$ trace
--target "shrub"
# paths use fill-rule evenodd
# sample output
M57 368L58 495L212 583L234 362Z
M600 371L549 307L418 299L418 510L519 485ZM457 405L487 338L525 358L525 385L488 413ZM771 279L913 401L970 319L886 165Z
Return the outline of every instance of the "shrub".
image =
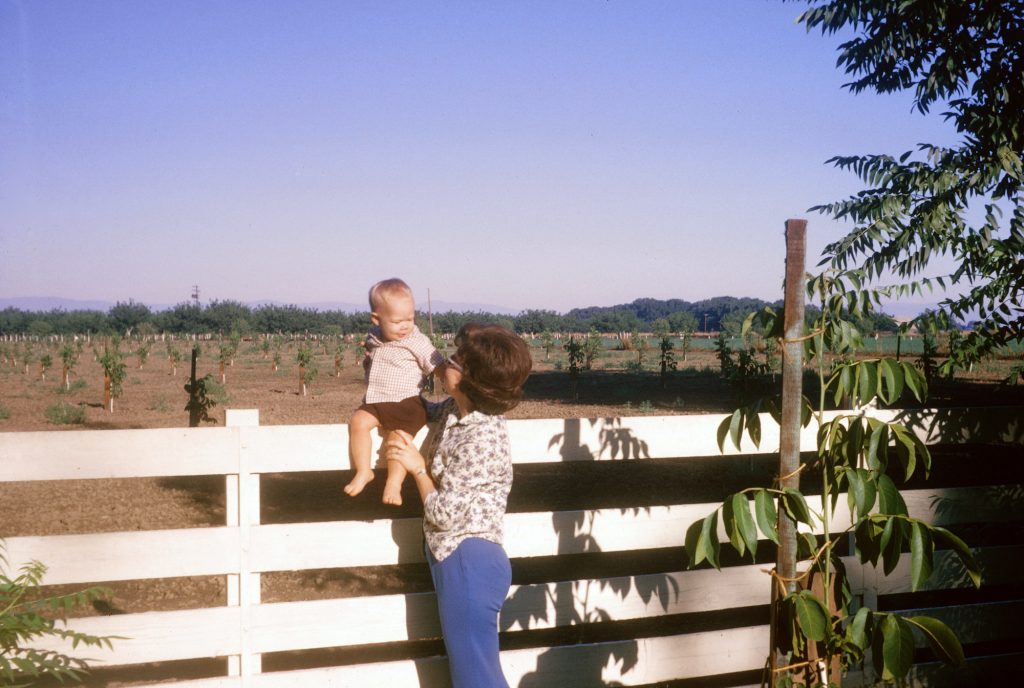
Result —
M60 425L81 424L85 423L85 410L78 406L74 406L62 401L50 406L45 411L45 417L52 423Z
M10 409L0 403L0 420L5 420L11 417L11 413Z
M215 405L225 406L230 402L230 398L224 385L220 384L210 376L206 376L210 378L206 381L206 393L213 401Z
M217 385L221 394L226 397L223 387L214 382L212 375L208 374L201 378L191 377L190 381L185 383L184 389L189 396L188 401L184 409L189 412L189 427L196 427L202 422L216 423L215 419L209 417L209 410L218 402L212 398L212 388Z

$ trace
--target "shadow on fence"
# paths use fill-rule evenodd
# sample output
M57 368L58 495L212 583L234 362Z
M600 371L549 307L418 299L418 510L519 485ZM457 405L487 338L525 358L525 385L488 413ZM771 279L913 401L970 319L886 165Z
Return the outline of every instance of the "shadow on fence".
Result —
M666 575L639 579L634 576L605 580L564 580L548 586L521 587L506 604L500 616L500 628L506 631L515 627L528 628L540 622L562 629L571 635L574 628L578 631L577 642L582 639L583 625L612 621L612 616L591 598L607 586L622 600L634 589L644 600L659 599L664 610L668 607L668 595L678 594L673 580ZM594 461L605 455L614 460L633 460L649 458L647 444L617 418L602 418L593 420L567 419L564 423L564 432L551 437L548 447L558 447L563 462ZM638 662L638 641L611 644L605 649L568 662L554 648L539 655L535 671L525 674L518 684L518 688L544 688L551 685L551 677L571 673L585 685L608 685L602 674L611 661L618 665L620 673L628 673ZM552 525L558 539L558 554L593 553L601 552L601 544L593 534L595 515L584 511L552 513ZM581 425L584 421L598 427L599 446L594 448L582 442ZM650 507L637 507L632 509L620 509L620 513L650 511Z

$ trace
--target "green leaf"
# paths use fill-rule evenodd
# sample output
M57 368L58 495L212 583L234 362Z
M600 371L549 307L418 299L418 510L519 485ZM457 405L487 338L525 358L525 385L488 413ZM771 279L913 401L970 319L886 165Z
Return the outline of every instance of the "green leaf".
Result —
M894 360L889 358L880 360L879 370L885 382L884 387L886 392L882 397L887 404L892 404L896 402L902 394L904 383L904 377L902 368L900 364Z
M857 418L851 418L847 432L845 457L847 465L852 466L857 466L861 450L864 443L864 425L861 419Z
M887 575L891 574L898 564L901 557L904 538L904 524L902 520L896 517L890 517L883 529L882 559L883 567L883 572Z
M923 586L932 573L933 567L933 561L934 543L928 526L918 521L912 521L910 542L911 554L911 584L912 592L915 592Z
M748 314L744 320L741 326L741 337L746 337L752 325L753 321L757 314L757 312L755 311Z
M717 534L717 509L706 517L691 524L686 531L685 546L689 559L689 567L694 568L706 559L714 568L720 568L718 555L719 545Z
M917 452L919 444L916 440L916 436L905 429L902 425L894 423L890 427L897 440L896 446L897 454L904 468L904 480L909 480L916 468Z
M971 551L965 543L951 531L941 527L933 527L933 534L937 536L951 547L959 557L965 568L969 577L976 588L979 588L981 584L981 570Z
M744 424L744 413L742 409L738 409L733 413L729 429L729 435L737 449L740 449Z
M869 440L866 458L869 466L872 470L884 472L888 462L889 426L884 423L878 423L871 433Z
M922 632L936 656L947 665L961 667L966 663L962 647L957 637L950 628L940 621L931 617L916 616L914 617L906 617L906 621L918 627Z
M865 469L849 469L847 473L847 480L849 485L848 500L852 517L858 515L863 516L867 514L874 505L876 494L876 488L869 472Z
M761 437L761 422L758 413L752 412L747 417L747 432L755 447L759 448Z
M809 559L814 557L819 547L819 544L814 534L805 531L797 533L797 545L798 559Z
M854 390L852 370L849 365L844 365L840 370L838 375L835 379L835 388L833 396L833 401L836 406L839 407L844 397L851 396Z
M776 544L780 542L777 530L777 522L778 516L775 505L773 494L767 490L762 489L755 492L755 513L758 525L762 533L770 540Z
M738 526L734 499L736 494L727 496L723 503L722 514L723 525L731 543L741 557L745 554L746 548L746 542Z
M902 496L889 476L884 474L879 476L877 480L879 509L880 513L888 515L908 515L908 510Z
M847 626L846 631L846 637L848 641L862 650L866 650L870 646L871 636L870 632L872 619L872 613L870 609L866 607L861 607Z
M901 362L901 366L903 370L905 383L918 401L924 401L927 394L927 384L921 372L911 364L905 362Z
M700 541L703 519L691 523L687 530L685 538L685 547L689 560L689 568L694 568L702 562L706 557L700 545Z
M724 446L725 440L728 435L732 417L728 416L719 424L717 431L717 437L719 449L722 454L725 451ZM735 411L733 415L735 415Z
M889 681L904 677L913 666L914 639L912 629L909 623L893 615L886 615L881 623L882 649L881 655L883 660L882 673L882 678Z
M803 495L795 488L783 488L782 502L786 512L794 521L801 522L813 527L810 510Z
M808 639L818 642L825 640L828 631L830 627L830 616L824 604L809 590L802 590L794 594L794 604L799 625Z
M720 568L719 559L719 542L717 533L718 517L718 512L716 509L703 520L699 544L705 557L711 565L718 569Z
M864 361L859 364L859 370L858 399L861 406L865 405L871 402L875 398L877 391L877 382L878 378L877 363L874 361Z
M737 493L732 496L731 502L736 525L736 529L739 533L743 542L753 558L755 557L757 544L758 540L757 535L757 530L750 509L749 500L745 494L741 493Z

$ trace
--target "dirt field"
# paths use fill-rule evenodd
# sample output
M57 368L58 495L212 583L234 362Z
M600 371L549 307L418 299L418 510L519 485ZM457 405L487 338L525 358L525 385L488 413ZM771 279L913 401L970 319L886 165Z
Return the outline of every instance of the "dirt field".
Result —
M0 364L0 417L0 431L187 427L189 415L183 409L188 397L183 387L188 379L188 360L181 361L174 375L161 343L157 342L142 368L128 345L122 344L128 368L121 397L115 400L113 414L103 408L103 376L101 367L87 347L71 374L71 392L62 390L60 363L55 351L50 352L55 362L42 380L39 362L44 350L38 349L27 371L21 362ZM648 413L669 414L723 410L730 404L729 388L714 374L696 374L701 370L717 370L718 364L711 350L692 351L663 391L650 354L644 373L626 373L626 363L636 359L635 352L608 350L595 362L593 371L585 374L581 386L583 403L571 403L568 374L555 369L560 363L564 366L564 352L553 352L548 362L542 349L533 348L536 364L521 406L508 414L510 418L579 417ZM336 377L334 355L320 351L315 360L320 373L301 396L295 344L283 346L279 370L272 370L272 360L251 343L243 343L233 365L225 366L225 381L211 415L223 425L225 408L259 408L261 424L316 424L344 422L360 401L364 390L362 372L353 349L348 352ZM59 423L47 418L47 409L62 402L84 411L84 423ZM216 343L206 343L207 355L200 357L196 371L199 377L209 373L219 382L219 365L215 357ZM179 341L176 348L187 355L187 344Z

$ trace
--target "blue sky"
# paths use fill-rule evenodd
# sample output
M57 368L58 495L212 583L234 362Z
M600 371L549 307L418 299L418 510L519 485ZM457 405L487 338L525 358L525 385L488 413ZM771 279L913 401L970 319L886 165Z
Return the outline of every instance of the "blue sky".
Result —
M368 285L383 277L403 276L423 302L428 288L436 301L559 310L627 302L639 297L698 299L721 295L780 298L784 255L783 223L789 216L809 219L809 257L840 235L842 227L806 209L859 190L857 179L823 164L834 154L907 151L919 142L952 143L954 134L939 116L912 112L910 96L851 95L835 62L840 36L824 37L794 23L804 4L764 0L587 2L113 1L0 0L0 297L49 296L171 304L187 300L195 283L206 299L362 303Z

